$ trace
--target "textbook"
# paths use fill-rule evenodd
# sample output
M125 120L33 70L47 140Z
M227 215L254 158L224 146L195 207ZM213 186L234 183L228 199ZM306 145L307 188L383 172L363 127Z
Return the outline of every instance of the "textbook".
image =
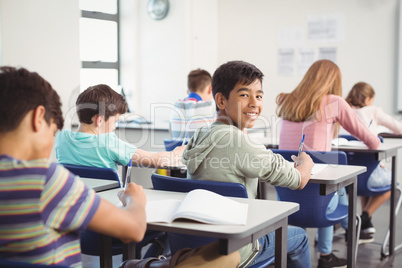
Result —
M174 199L151 201L147 202L146 209L147 221L148 223L155 222L170 223L178 219L187 219L209 224L213 224L246 225L248 209L248 204L241 203L207 190L197 189L196 190L190 191L183 200L178 200Z
M344 138L336 138L332 140L332 145L336 147L341 146L361 147L367 147L362 141L354 140L348 140Z

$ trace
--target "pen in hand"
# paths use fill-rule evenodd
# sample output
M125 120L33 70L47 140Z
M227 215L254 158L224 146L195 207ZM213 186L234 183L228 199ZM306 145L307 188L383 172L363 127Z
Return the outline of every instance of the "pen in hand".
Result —
M188 138L188 132L183 140L182 145L182 146L185 145L186 142Z
M302 137L299 147L298 153L297 157L299 157L301 152L302 152L303 146L304 144L305 134L303 134ZM295 167L296 167L298 166L295 162Z
M302 149L304 144L305 134L303 134L302 137L299 147L298 153L298 157L299 157L301 152L302 152Z
M370 123L369 123L368 127L369 129L373 121L373 119L371 119Z
M124 186L125 191L127 188L127 184L130 183L131 175L132 160L131 158L128 164L126 176Z

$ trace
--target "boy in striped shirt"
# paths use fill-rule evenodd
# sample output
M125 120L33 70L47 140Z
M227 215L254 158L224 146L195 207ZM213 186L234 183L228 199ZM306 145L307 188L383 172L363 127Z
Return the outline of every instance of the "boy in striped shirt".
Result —
M120 209L100 198L80 180L61 166L48 160L52 149L55 133L63 127L63 120L59 96L49 83L37 74L22 68L0 67L0 237L0 258L16 260L21 262L64 265L72 267L82 267L79 237L79 232L86 228L118 238L125 242L142 240L146 229L146 217L145 212L146 198L141 185L130 184L125 192L120 193L119 197L126 209Z

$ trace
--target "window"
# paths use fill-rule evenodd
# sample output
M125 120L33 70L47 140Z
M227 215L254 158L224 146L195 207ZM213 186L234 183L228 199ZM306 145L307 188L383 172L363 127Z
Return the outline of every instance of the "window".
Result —
M119 0L80 0L79 4L81 9L80 28L80 57L82 64L80 72L80 81L81 91L92 85L103 83L108 85L117 90L120 83L119 70L120 72L119 51Z

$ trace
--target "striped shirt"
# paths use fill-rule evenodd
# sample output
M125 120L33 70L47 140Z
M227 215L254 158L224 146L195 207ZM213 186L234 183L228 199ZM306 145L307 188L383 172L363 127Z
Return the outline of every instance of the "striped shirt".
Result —
M73 267L82 267L79 232L85 229L94 215L100 203L100 199L93 190L86 187L83 182L77 179L62 166L44 159L28 161L21 161L5 155L0 155L0 257L24 262L46 264L58 264Z
M203 127L210 127L212 123L216 121L216 106L214 100L206 101L200 101L200 99L196 93L191 93L186 99L177 101L174 105L174 109L171 114L170 118L170 122L171 134L173 139L184 139L188 133L188 138L191 138L198 128Z

